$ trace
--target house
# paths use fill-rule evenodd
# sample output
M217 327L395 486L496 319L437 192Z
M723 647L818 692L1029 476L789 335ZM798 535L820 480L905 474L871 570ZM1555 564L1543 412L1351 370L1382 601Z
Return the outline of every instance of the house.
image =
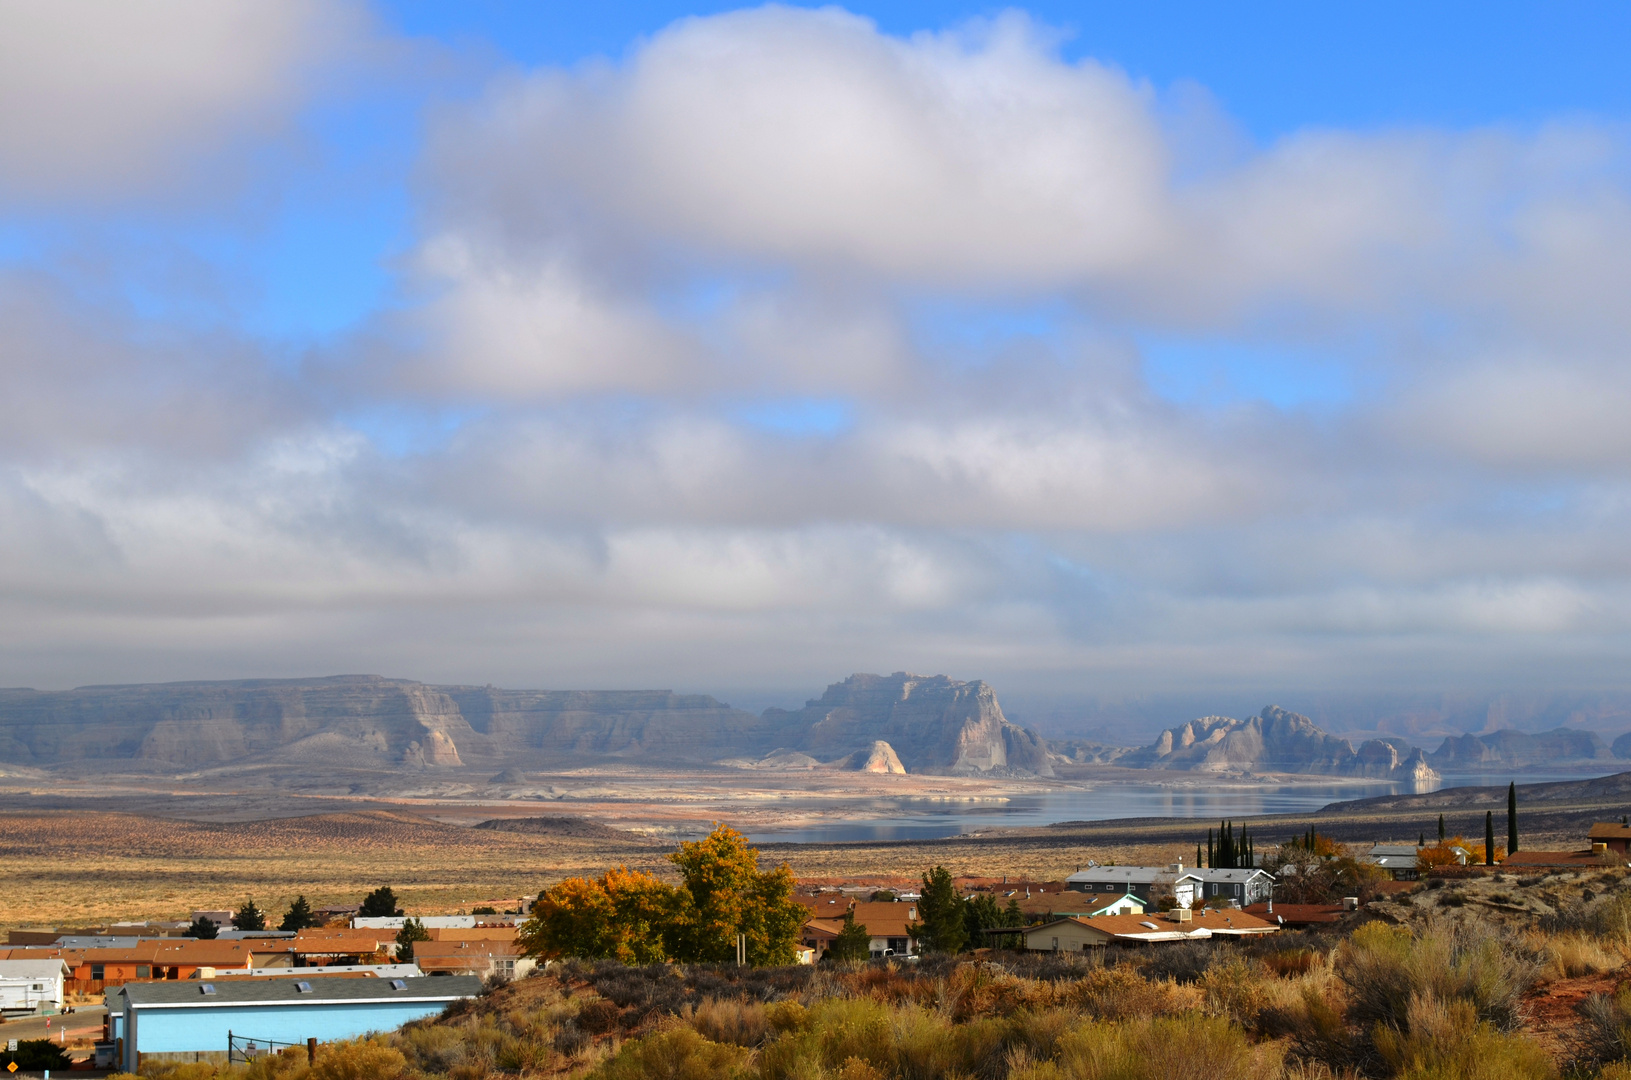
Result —
M800 946L811 950L813 956L816 960L825 955L843 928L843 918L812 918L807 921L801 932Z
M1362 861L1372 863L1387 872L1394 881L1415 881L1419 878L1418 856L1419 846L1411 844L1379 843L1373 845L1369 853L1362 857Z
M238 941L200 940L185 938L138 939L134 945L112 947L0 950L4 957L15 959L62 959L71 969L65 990L70 993L100 994L107 988L129 982L188 980L201 970L246 972L255 967L292 966L293 956L289 941Z
M0 960L0 1013L51 1013L60 1011L63 1005L65 983L70 970L67 962L60 958L48 959L20 959Z
M203 910L193 911L190 918L190 922L195 923L201 920L209 921L219 928L223 928L231 925L235 913L231 910L221 909L219 910Z
M1631 824L1607 822L1594 823L1588 833L1588 838L1594 850L1600 843L1605 849L1622 855L1631 854Z
M421 941L414 944L414 961L427 976L472 975L482 978L495 976L505 980L523 977L535 968L537 960L523 954L520 946L513 941L476 940L472 941Z
M511 942L518 940L519 927L515 925L486 925L473 928L454 928L426 927L431 941L488 941Z
M255 1041L259 1046L302 1045L310 1038L325 1042L353 1038L372 1031L388 1031L411 1021L436 1015L453 1002L479 994L481 979L457 976L446 978L385 979L340 977L301 979L251 979L217 982L200 980L126 985L109 998L110 1017L116 1007L120 1017L109 1026L112 1038L120 1040L120 1069L134 1074L145 1061L182 1060L226 1060L230 1037L236 1042Z
M1093 919L1069 918L1025 930L1025 949L1032 951L1082 951L1111 944L1126 945L1258 936L1276 932L1278 925L1241 911L1229 910L1178 908L1166 913L1146 915L1113 915Z
M364 917L356 916L350 920L352 930L388 930L394 933L402 929L409 917L404 916L388 917ZM427 929L463 928L468 929L477 927L477 917L470 915L458 915L456 916L434 916L412 917Z
M873 958L895 955L917 955L917 943L907 928L918 921L918 911L915 902L879 902L859 902L853 905L855 923L866 928L871 937L871 954Z
M1269 900L1274 877L1258 868L1240 868L1236 869L1214 868L1202 869L1198 868L1190 873L1200 879L1199 898L1202 904L1218 898L1233 902L1241 907Z
M1320 904L1256 903L1245 907L1246 913L1287 928L1297 928L1314 927L1339 923L1349 911L1343 904Z
M353 965L383 962L394 954L397 948L395 931L358 931L341 928L308 928L298 932L289 942L290 952L297 966Z
M1191 907L1196 901L1202 879L1195 870L1186 870L1182 862L1165 867L1119 866L1096 866L1070 875L1065 882L1069 890L1078 892L1109 893L1117 895L1133 894L1147 905L1154 901L1156 891L1170 891L1180 907Z

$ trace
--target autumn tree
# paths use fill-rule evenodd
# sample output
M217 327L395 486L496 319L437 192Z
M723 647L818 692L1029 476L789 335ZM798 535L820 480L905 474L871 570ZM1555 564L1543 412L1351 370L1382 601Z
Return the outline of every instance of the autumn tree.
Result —
M675 889L648 873L618 867L596 878L571 877L544 891L533 905L530 917L522 924L517 938L527 954L548 959L572 956L588 959L614 959L631 964L657 963L670 958L664 941L682 905Z
M795 959L799 936L809 912L791 898L795 879L786 863L766 873L757 870L758 853L737 830L719 824L705 840L681 843L679 850L667 856L682 873L681 909L672 925L669 946L673 958L690 962L727 962L735 958L738 935L746 937L747 962L755 966L791 964Z

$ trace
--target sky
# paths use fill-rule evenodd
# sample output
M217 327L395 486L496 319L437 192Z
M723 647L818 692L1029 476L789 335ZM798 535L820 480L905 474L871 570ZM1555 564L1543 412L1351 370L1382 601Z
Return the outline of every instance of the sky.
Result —
M1597 689L1631 686L1631 83L1622 73L1631 9L1609 5L1166 5L879 3L847 7L304 0L0 0L0 686L370 673L437 681L562 688L653 687L801 697L855 670L945 673L1032 695Z

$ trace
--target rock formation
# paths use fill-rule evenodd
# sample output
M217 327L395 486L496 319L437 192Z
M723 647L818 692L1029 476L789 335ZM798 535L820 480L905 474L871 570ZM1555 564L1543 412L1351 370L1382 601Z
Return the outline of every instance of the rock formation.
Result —
M779 744L796 747L825 760L872 749L875 741L886 741L906 771L971 774L1005 772L1052 776L1046 745L1036 734L1006 720L991 687L982 681L962 682L943 676L927 677L898 672L888 676L858 674L828 687L824 694L797 711L765 710L764 721L781 733Z
M1612 761L1616 753L1595 732L1561 728L1533 734L1508 729L1486 734L1449 737L1427 758L1433 767L1442 771L1471 772L1531 767L1564 766L1582 763Z
M729 764L762 768L846 768L881 773L916 771L1050 774L1046 747L1036 735L1007 721L987 684L898 674L887 677L860 674L830 687L822 698L797 713L771 709L759 717L706 696L654 691L519 691L485 687L439 686L372 676L92 687L63 692L0 689L0 762L31 767L117 759L122 770L169 772L236 765L286 765L306 771L480 768L487 773L610 759Z
M1356 751L1347 740L1325 733L1304 716L1270 705L1259 715L1246 720L1215 716L1201 718L1165 731L1151 746L1132 751L1116 763L1124 766L1204 772L1283 773L1370 777L1406 781L1425 781L1438 779L1419 748L1409 748L1395 741L1370 740Z

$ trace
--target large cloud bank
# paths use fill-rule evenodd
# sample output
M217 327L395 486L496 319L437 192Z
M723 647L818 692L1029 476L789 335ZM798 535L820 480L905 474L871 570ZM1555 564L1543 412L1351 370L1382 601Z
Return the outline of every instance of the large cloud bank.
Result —
M0 264L0 678L15 683L373 670L430 678L564 685L808 686L856 668L916 668L1070 689L1148 689L1216 684L1460 686L1562 681L1620 685L1631 637L1630 432L1631 191L1625 131L1588 122L1477 131L1308 131L1254 148L1221 118L1177 124L1173 96L1101 63L1062 61L1045 32L1019 16L899 39L844 11L767 7L670 25L616 64L493 73L478 93L432 103L411 181L416 236L394 265L400 299L349 333L301 352L231 322L179 318L114 286L87 290L85 260L120 266L118 230ZM361 10L287 3L120 5L121 27L86 30L78 7L16 2L26 28L0 43L0 216L247 214L266 155L299 159L298 118L399 47ZM1205 390L1208 350L1271 374L1277 388Z

